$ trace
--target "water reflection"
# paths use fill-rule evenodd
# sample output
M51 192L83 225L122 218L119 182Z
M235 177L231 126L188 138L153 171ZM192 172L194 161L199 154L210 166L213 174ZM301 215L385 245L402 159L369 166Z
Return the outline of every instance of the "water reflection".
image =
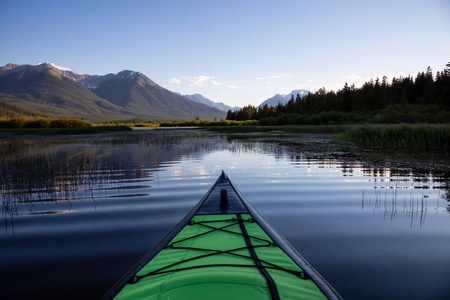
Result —
M426 190L440 189L446 191L437 197L437 207L444 207L450 213L450 206L444 202L450 202L449 180L444 171L436 177L432 172L407 168L401 168L378 166L379 161L371 161L369 157L330 142L330 137L322 135L283 136L265 135L222 135L191 131L131 133L78 138L35 139L4 142L0 144L0 183L2 203L2 215L7 226L8 219L13 225L13 216L32 214L67 213L73 210L57 209L51 203L90 199L94 201L108 197L145 196L149 193L136 191L148 191L157 176L158 170L163 170L186 158L202 160L202 156L213 151L226 151L237 154L242 153L254 153L270 155L279 160L288 159L295 168L313 164L325 169L340 169L344 177L367 176L374 184L373 192L364 191L362 201L376 213L383 213L394 218L399 211L398 207L401 202L401 212L414 217L427 211L430 194ZM421 198L415 195L398 196L401 189L410 190L423 189ZM172 181L177 179L175 173Z
M396 155L360 151L333 143L331 137L321 135L265 134L226 135L188 131L146 131L87 136L22 139L0 142L0 194L3 221L0 236L0 265L9 274L0 285L4 298L17 298L17 286L23 299L44 295L50 298L98 298L177 223L206 192L221 170L225 169L244 194L257 208L346 299L390 298L389 282L396 282L395 290L405 298L427 295L431 289L441 296L447 292L448 252L449 172L432 161L409 159ZM422 288L425 292L410 289L411 284ZM43 280L36 286L36 271ZM418 274L414 281L411 274ZM401 285L399 278L406 278Z
M109 197L133 197L150 195L146 193L135 193L140 190L148 190L160 170L174 164L184 156L198 156L220 145L225 139L217 135L193 134L157 134L123 134L92 137L22 140L0 144L0 181L2 214L6 228L14 224L13 216L73 212L70 207L71 201L82 200L96 200ZM69 208L63 210L57 208L58 201Z
M373 216L378 215L382 215L384 220L394 220L399 217L407 218L410 221L409 226L411 228L418 223L420 230L425 223L427 213L434 211L437 215L440 212L450 212L449 207L444 201L445 195L439 192L434 194L430 191L418 193L413 190L416 188L421 189L424 187L404 186L395 184L395 186L385 186L377 187L376 185L372 191L363 190L362 194L361 209L364 210L368 209L373 211ZM425 188L430 190L430 187Z

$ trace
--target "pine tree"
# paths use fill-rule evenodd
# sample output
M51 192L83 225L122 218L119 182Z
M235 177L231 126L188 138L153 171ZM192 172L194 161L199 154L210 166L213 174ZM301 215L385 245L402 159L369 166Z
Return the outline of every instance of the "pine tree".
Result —
M446 64L446 68L444 70L444 76L450 76L450 62Z
M301 96L297 93L297 95L295 101L295 111L297 114L301 114L302 112L302 100Z
M286 112L289 113L295 113L295 104L294 95L291 95L291 97L286 106Z

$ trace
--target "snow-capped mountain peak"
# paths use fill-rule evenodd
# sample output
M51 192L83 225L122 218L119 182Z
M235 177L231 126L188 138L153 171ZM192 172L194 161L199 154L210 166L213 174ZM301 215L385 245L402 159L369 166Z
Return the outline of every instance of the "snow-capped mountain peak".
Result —
M58 66L50 62L46 62L44 63L39 63L36 65L48 64L57 69L58 69L62 71L67 71L74 72L70 69L65 67Z
M261 103L259 106L263 107L266 103L269 107L277 106L278 104L279 103L284 104L288 102L291 98L293 95L294 99L297 97L297 93L300 97L302 97L306 96L309 92L308 90L300 89L298 90L294 90L290 92L292 93L286 94L277 94Z

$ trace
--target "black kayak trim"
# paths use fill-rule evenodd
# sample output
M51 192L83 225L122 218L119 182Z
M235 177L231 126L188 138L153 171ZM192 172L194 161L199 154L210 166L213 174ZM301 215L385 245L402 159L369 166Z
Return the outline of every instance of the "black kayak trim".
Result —
M249 213L266 233L309 277L329 300L339 299L343 299L337 292L297 251L289 242L264 219L240 192L231 180L227 177L231 186L240 198L242 202L246 207ZM222 176L227 176L226 174L222 173Z
M262 265L262 264L257 255L249 237L246 229L242 222L239 222L240 227L244 237L247 247L248 248L252 258L255 265L259 267L259 270L262 275L265 279L268 285L269 291L272 299L275 300L280 300L279 295L274 281L267 271ZM238 220L242 220L241 214L237 214L238 218Z
M127 284L133 282L136 273L140 270L162 250L168 246L170 242L190 221L195 215L210 214L239 214L243 213L250 214L254 220L272 240L275 244L285 252L302 270L306 274L307 278L312 280L327 298L331 300L342 298L334 289L293 247L283 236L279 233L258 213L227 176L223 170L222 173L206 194L182 220L148 253L129 271L100 299L113 299L122 289ZM264 267L258 265L259 260L256 256L254 260L256 267L260 270L267 282L272 299L279 299L275 284L267 272ZM221 198L222 190L227 190L227 204L225 208L221 205ZM247 248L254 251L250 241L250 247L247 243ZM264 271L270 279L265 276ZM252 257L257 255L252 253ZM275 293L272 289L275 288Z

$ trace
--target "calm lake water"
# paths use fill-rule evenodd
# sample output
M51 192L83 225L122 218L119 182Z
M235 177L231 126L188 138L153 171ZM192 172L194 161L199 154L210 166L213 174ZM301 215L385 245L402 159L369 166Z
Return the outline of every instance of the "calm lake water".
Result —
M365 151L332 143L332 136L320 135L271 133L259 134L225 135L192 131L148 131L64 137L26 137L0 140L0 176L2 221L0 227L0 298L8 299L98 299L167 233L201 198L224 170L252 204L313 266L346 299L450 299L450 194L449 163L446 155L401 155L394 153L383 154L378 151Z

